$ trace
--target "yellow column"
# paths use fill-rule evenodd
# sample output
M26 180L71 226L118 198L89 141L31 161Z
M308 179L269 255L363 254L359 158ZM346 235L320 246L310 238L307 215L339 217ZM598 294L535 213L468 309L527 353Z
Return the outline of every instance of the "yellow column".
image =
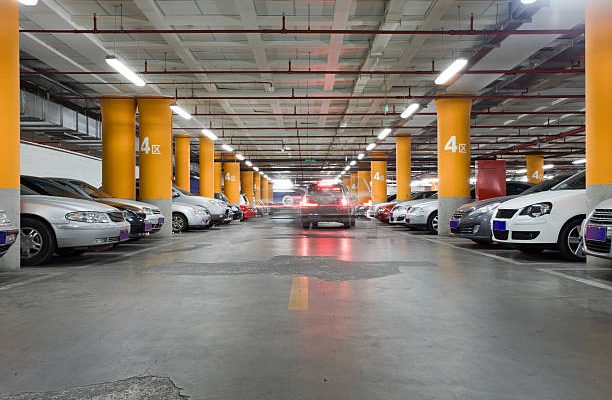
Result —
M214 197L215 189L215 173L214 150L214 141L206 137L199 137L199 152L200 195L206 197Z
M585 2L586 6L586 138L586 161L587 206L589 212L600 202L612 196L612 157L610 153L612 146L612 81L610 73L610 65L612 65L612 14L612 3L608 0L590 0Z
M2 172L0 172L0 204L10 221L17 227L20 222L20 200L19 196L20 180L20 87L19 64L19 11L18 2L13 0L0 0L0 159L2 163ZM0 270L15 270L20 268L20 251L19 234L7 254L0 258Z
M372 154L371 169L371 182L372 202L375 203L387 202L387 157L385 152L377 152Z
M269 190L268 181L266 178L262 177L261 178L261 200L265 203L267 203L269 195L268 190Z
M470 118L472 102L470 98L444 98L436 100L437 116L438 177L439 183L438 195L439 199L438 214L438 234L448 236L450 232L449 221L457 207L468 202L470 195Z
M273 203L274 198L273 183L270 179L268 182L268 203Z
M224 182L224 192L228 200L232 204L239 204L240 192L240 163L235 159L233 155L225 155L226 159L225 159L223 164Z
M215 152L214 158L215 156L214 167L214 189L213 196L207 196L210 197L214 197L214 193L221 193L223 192L222 188L223 176L222 166L221 155Z
M526 155L526 171L528 181L535 184L542 182L544 179L544 157L541 155Z
M190 136L177 136L175 139L175 169L174 167L175 175L175 182L177 186L185 190L190 191Z
M371 200L370 193L370 188L371 174L370 170L359 170L358 173L358 183L357 187L358 203L361 204L365 204ZM360 163L360 168L367 168L370 166L366 163Z
M351 176L349 175L344 175L344 177L342 178L342 182L350 191L351 180Z
M173 101L167 98L145 98L138 98L139 124L139 156L140 174L139 183L141 200L158 206L166 218L166 222L158 235L165 236L170 236L172 232L171 223L172 207L171 203L172 183L172 113L169 107Z
M261 200L262 190L261 179L261 175L258 173L254 173L254 192L255 200L257 201Z
M102 119L102 184L104 191L117 198L134 199L136 195L135 188L135 132L136 100L132 98L100 98L100 104Z
M400 201L411 200L411 194L411 135L396 136L396 170L397 192L397 200Z
M249 204L252 204L254 197L253 173L254 171L241 171L241 190L246 196Z
M350 184L349 188L351 195L356 195L358 188L358 172L351 172L350 175Z

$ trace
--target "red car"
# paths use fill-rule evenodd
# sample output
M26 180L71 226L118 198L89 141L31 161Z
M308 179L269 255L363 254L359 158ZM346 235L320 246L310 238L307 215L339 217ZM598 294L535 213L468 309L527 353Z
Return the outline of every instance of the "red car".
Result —
M393 203L386 205L378 208L377 212L375 217L382 222L388 223L391 210L397 204Z
M241 194L240 200L240 204L239 206L243 214L243 220L254 218L256 217L256 211L254 207L249 205L248 202L247 198L245 194Z

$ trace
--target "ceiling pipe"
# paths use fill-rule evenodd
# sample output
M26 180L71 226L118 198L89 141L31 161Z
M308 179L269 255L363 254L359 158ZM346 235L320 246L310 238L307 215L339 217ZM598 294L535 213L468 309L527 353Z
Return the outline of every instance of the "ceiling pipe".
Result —
M231 114L223 113L199 113L191 113L192 116L200 116L227 117L231 116L248 117L274 116L295 117L324 117L337 116L341 117L360 116L373 116L396 117L400 116L401 113L368 112L342 113L268 113L235 113ZM472 111L472 115L552 115L561 115L572 114L583 115L587 113L584 111L502 111L498 112L488 111ZM436 112L420 112L414 115L423 116L436 116Z
M298 131L319 130L380 130L382 126L351 126L341 127L329 126L325 127L319 126L287 127L219 127L210 127L211 130L244 131L260 131L267 130ZM526 129L531 128L548 129L561 128L580 127L584 125L580 124L547 124L535 125L529 124L527 125L471 125L471 128L478 129ZM425 125L423 126L394 126L389 128L396 130L401 129L416 130L429 128L434 129L437 125ZM174 127L173 130L201 130L201 127Z
M516 151L535 146L552 141L575 135L582 133L586 131L586 127L582 127L575 129L555 135L550 135L544 138L540 138L530 142L517 145L511 147L503 150L493 152L488 154L488 156L493 157L513 153ZM544 151L548 152L549 148Z

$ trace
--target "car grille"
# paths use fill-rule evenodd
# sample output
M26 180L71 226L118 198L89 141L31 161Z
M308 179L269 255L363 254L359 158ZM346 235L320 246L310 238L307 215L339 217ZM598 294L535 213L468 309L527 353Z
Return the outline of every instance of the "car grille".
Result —
M612 225L612 210L610 209L596 209L593 214L589 220L590 223L598 224L603 225Z
M157 209L153 209L153 214L161 214L161 210Z
M612 242L610 239L605 242L589 240L586 240L586 246L589 251L606 254L610 253Z
M540 232L536 231L513 231L512 234L512 238L516 240L532 240L538 237Z
M510 219L519 211L516 209L498 209L497 213L495 218L504 219Z
M116 222L124 222L125 220L124 213L120 211L116 211L118 212L111 212L107 213L107 214L111 220L111 221Z
M504 230L506 231L498 230L494 230L493 233L495 239L500 240L508 240L509 232L510 231Z
M110 243L119 242L120 240L120 236L116 236L112 237L108 237L108 238L107 242Z
M458 228L457 233L462 234L473 234L474 232L474 225L467 227L462 227Z
M457 211L453 214L452 219L457 219L457 220L461 218L462 218L465 213L464 211Z

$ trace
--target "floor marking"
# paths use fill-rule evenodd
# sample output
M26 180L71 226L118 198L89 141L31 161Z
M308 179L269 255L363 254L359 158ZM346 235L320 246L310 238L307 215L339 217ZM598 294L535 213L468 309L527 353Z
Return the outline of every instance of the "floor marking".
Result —
M574 281L609 291L612 291L612 286L608 285L598 282L587 279L582 278L569 275L559 272L553 269L540 268L536 268L538 271L557 276ZM593 269L593 271L597 271L599 269ZM563 270L572 270L568 268Z
M0 287L0 291L7 290L17 287L45 279L55 277L60 275L64 275L66 273L47 273L44 275L35 277L21 281L10 284L3 286Z
M303 311L308 310L309 306L309 278L302 276L300 277L294 277L293 280L290 295L288 306L288 310L293 311Z

